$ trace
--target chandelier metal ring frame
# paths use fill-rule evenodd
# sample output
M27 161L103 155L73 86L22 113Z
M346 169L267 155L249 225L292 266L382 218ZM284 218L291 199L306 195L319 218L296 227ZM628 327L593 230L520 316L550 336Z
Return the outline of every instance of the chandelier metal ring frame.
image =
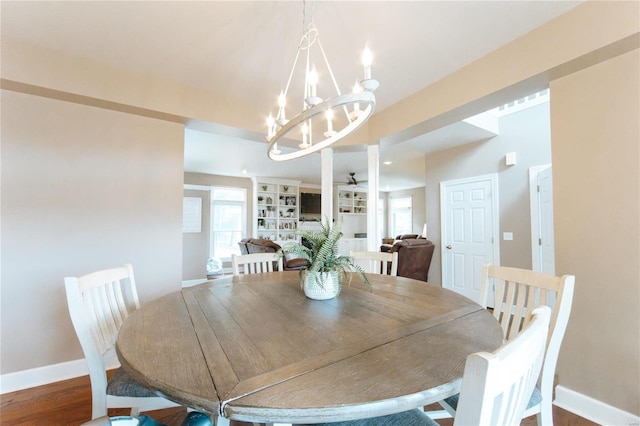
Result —
M269 142L268 151L268 157L275 161L284 161L299 158L301 150L288 153L283 153L273 147L278 141L294 128L308 119L323 113L328 109L356 104L366 104L366 107L361 111L357 118L333 135L304 149L305 155L313 153L329 146L343 137L359 128L369 117L373 112L375 108L375 97L373 93L369 91L364 91L357 93L349 93L332 98L304 111L282 126Z
M279 112L274 120L270 114L268 121L268 134L266 138L268 145L268 157L275 161L284 161L299 158L318 151L331 145L357 129L368 120L375 110L376 102L374 92L379 84L377 80L371 78L371 71L370 62L366 64L363 53L363 64L365 68L365 77L354 88L354 92L345 94L341 93L320 40L318 31L313 23L309 23L306 27L299 44L293 65L284 91L280 93L279 103ZM324 139L316 142L311 141L313 136L309 133L309 143L306 142L306 134L303 129L303 143L299 145L300 149L285 153L278 149L278 142L286 135L301 124L305 127L311 128L312 118L333 110L335 108L343 108L348 123L338 131L328 131L323 134ZM306 51L306 62L304 84L304 107L297 115L290 120L285 119L284 106L280 101L285 99L299 58L302 51ZM338 96L324 100L316 95L317 75L315 83L311 83L311 73L315 73L315 66L312 72L310 66L310 50L316 43L321 54ZM354 111L349 114L348 107L354 105ZM370 61L371 52L365 49ZM364 108L360 109L361 103Z

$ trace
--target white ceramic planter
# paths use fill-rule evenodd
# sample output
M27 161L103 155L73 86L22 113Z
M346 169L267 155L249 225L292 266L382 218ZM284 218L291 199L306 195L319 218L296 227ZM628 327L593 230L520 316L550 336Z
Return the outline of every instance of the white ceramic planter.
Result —
M314 280L310 280L311 273L307 272L304 278L303 288L306 296L311 299L318 300L327 300L336 297L340 291L339 281L337 272L321 273L315 273L313 274L321 275Z

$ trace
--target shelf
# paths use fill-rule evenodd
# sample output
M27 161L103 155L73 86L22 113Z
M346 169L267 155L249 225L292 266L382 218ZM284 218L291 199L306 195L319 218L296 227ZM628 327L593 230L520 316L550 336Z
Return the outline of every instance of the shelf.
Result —
M367 194L366 190L362 190L346 188L338 188L338 213L347 214L367 214Z
M368 194L367 189L358 187L341 185L337 187L336 194L336 209L335 214L343 224L342 230L344 235L341 240L345 240L339 250L346 253L350 250L362 250L366 249L367 243L367 238L355 239L355 234L367 233L367 202Z
M254 185L256 196L255 221L254 225L258 237L281 242L291 241L295 241L299 238L295 233L298 227L299 211L299 183L290 181L266 178L254 178Z

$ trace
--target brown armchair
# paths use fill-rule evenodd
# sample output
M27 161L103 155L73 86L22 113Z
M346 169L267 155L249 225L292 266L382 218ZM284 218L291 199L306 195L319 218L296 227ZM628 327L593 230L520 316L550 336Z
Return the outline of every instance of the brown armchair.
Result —
M242 254L263 253L276 253L281 247L280 245L270 240L265 239L245 238L238 243ZM287 258L286 256L283 258L284 270L299 270L305 268L309 262L302 258Z
M396 236L395 240L416 239L420 238L420 234L403 234L401 235Z
M429 240L421 238L411 238L398 241L392 245L383 244L380 251L387 252L398 252L398 268L397 275L424 281L428 281L428 272L435 247L435 245Z

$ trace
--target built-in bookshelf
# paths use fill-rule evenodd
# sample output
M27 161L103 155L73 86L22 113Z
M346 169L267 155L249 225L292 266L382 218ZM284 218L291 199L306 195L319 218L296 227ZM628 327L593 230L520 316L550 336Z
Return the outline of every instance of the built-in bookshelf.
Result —
M340 254L348 255L350 251L362 251L367 249L367 202L368 190L365 188L347 185L339 185L336 189L336 210L337 217L342 223L342 229L344 236L339 242L338 249Z
M255 197L255 235L259 238L269 239L280 243L288 241L294 241L298 238L296 234L299 216L299 182L264 178L254 178Z
M360 188L345 186L338 186L338 213L353 214L362 214L366 215L367 211L367 190L364 188Z

